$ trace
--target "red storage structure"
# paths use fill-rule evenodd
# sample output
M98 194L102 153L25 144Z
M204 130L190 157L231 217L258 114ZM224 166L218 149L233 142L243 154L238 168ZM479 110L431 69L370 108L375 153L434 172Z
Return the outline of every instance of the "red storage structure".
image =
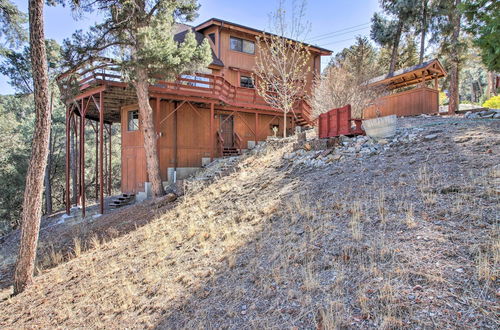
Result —
M351 106L347 104L345 107L333 109L319 116L319 121L318 125L319 129L319 138L325 138L334 137L342 135L364 135L365 133L361 126L361 119L351 119ZM352 127L352 120L355 124L354 130Z

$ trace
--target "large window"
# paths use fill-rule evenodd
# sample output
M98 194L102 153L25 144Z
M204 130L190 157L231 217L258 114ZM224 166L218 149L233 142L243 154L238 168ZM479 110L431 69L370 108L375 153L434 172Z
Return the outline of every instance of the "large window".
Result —
M127 127L128 131L137 131L139 128L139 112L136 110L132 111L128 111L128 115L127 122L128 123Z
M230 46L231 50L242 52L249 54L254 54L255 52L255 43L251 41L239 38L234 37L230 37Z
M250 88L254 88L253 79L251 77L247 76L240 76L240 85L241 87Z

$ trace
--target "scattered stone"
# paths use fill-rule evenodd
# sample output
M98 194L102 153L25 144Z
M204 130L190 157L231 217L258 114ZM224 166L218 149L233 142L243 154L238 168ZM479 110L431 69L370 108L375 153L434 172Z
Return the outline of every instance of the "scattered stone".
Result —
M423 291L423 287L420 285L416 285L413 287L413 291Z
M463 273L464 271L464 269L462 268L459 268L455 269L455 272L459 273Z
M436 139L438 135L436 134L431 134L424 136L424 140L426 141L430 141Z
M304 150L308 151L312 150L312 146L308 143L305 143L303 147L304 149Z

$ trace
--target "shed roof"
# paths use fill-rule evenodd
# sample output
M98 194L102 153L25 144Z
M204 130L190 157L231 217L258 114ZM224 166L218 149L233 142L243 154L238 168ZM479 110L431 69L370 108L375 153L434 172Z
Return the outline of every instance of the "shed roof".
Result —
M438 59L433 59L414 66L401 69L396 71L391 74L383 75L373 78L367 82L369 87L385 85L389 89L394 89L414 85L419 83L425 80L425 81L437 78L445 77L447 74L445 70Z

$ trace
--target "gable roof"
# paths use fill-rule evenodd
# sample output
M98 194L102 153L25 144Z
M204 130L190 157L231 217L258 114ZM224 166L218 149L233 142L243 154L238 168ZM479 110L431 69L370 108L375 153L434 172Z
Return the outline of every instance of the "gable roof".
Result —
M211 26L219 26L233 29L248 33L253 34L259 35L264 33L271 34L265 31L246 26L239 24L216 18L212 18L193 28L197 31L201 31ZM305 43L302 43L311 49L323 55L331 55L332 51L321 47ZM289 39L296 42L301 42L296 40Z
M199 46L205 40L205 36L201 33L196 31L192 26L186 24L176 23L174 27L174 41L180 43L184 42L186 35L189 31L193 32L196 40ZM211 48L212 57L212 61L211 65L223 67L224 63L218 58Z
M414 85L421 82L424 80L432 80L430 79L445 77L447 74L445 70L438 59L433 59L414 66L401 69L396 71L391 74L383 75L370 79L367 83L369 87L384 85L389 89L394 89Z

